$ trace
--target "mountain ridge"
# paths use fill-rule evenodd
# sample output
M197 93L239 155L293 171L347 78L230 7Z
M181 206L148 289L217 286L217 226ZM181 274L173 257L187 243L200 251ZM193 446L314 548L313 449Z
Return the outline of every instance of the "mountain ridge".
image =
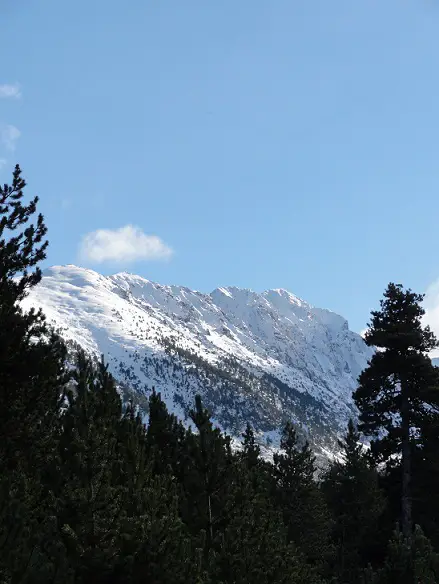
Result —
M260 293L232 286L215 288L209 295L181 286L159 284L127 272L104 276L90 269L67 265L45 269L41 282L24 302L24 307L41 306L50 322L59 328L68 343L78 345L93 355L103 355L116 379L141 397L147 397L153 385L161 391L169 408L186 420L195 393L200 393L219 425L234 436L238 436L248 420L262 436L275 434L284 419L291 418L323 449L328 442L334 443L337 433L344 428L348 417L356 414L351 397L358 376L373 352L359 335L349 330L346 319L328 310L315 307L286 290L279 288Z

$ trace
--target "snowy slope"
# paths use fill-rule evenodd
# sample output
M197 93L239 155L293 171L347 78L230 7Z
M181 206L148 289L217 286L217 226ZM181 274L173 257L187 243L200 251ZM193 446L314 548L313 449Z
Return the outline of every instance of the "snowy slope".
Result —
M263 435L271 436L286 418L293 418L322 449L345 424L353 409L351 394L358 376L372 354L360 336L350 331L346 320L330 311L313 307L285 290L270 290L261 294L233 287L219 288L207 295L180 286L163 286L134 275L123 273L105 277L93 271L71 265L53 267L44 272L43 280L25 301L25 306L41 306L49 320L62 329L63 336L93 354L103 354L116 378L134 390L140 398L147 395L153 386L160 390L170 409L185 418L196 393L201 393L220 426L238 436L248 419Z

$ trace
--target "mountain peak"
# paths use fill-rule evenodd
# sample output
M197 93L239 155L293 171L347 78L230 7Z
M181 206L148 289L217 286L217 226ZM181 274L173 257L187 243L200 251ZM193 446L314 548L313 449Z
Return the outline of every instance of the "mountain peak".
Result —
M296 296L289 291L282 288L277 289L271 289L264 292L264 295L269 298L273 298L276 295L286 300L290 303L303 308L311 310L312 306L300 298Z

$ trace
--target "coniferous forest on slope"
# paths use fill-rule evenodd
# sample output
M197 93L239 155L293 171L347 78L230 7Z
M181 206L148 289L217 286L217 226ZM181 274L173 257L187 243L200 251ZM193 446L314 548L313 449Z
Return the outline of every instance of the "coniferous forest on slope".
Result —
M103 362L97 365L79 349L72 368L64 341L49 327L40 311L23 312L19 303L41 279L40 263L47 255L46 225L37 208L38 198L28 200L20 168L16 166L11 183L0 188L0 582L4 584L52 583L251 584L334 584L439 583L439 423L439 376L428 355L439 344L431 331L422 325L422 296L390 283L377 311L372 312L366 342L377 350L359 379L354 398L360 418L350 422L340 446L340 456L319 473L310 446L299 439L291 422L284 426L280 450L271 461L263 460L251 426L245 428L242 450L232 450L230 438L215 428L200 398L196 397L190 416L196 430L190 430L168 412L158 389L150 395L147 427L133 404L123 405L114 381Z

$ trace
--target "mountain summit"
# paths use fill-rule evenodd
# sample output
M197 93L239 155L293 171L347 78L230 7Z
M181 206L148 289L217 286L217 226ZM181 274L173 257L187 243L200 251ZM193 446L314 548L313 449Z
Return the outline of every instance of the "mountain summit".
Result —
M44 272L42 281L25 301L25 307L41 306L49 321L58 327L69 345L80 345L87 352L103 356L122 388L134 393L142 404L154 385L160 391L170 410L185 419L196 393L200 393L220 427L238 437L248 420L264 438L277 435L277 430L285 419L292 419L319 449L326 448L354 412L351 396L358 376L373 353L359 335L349 330L347 320L331 311L314 307L282 288L259 293L234 287L220 287L208 295L179 286L164 286L132 274L120 273L107 277L89 269L68 265L52 267Z

